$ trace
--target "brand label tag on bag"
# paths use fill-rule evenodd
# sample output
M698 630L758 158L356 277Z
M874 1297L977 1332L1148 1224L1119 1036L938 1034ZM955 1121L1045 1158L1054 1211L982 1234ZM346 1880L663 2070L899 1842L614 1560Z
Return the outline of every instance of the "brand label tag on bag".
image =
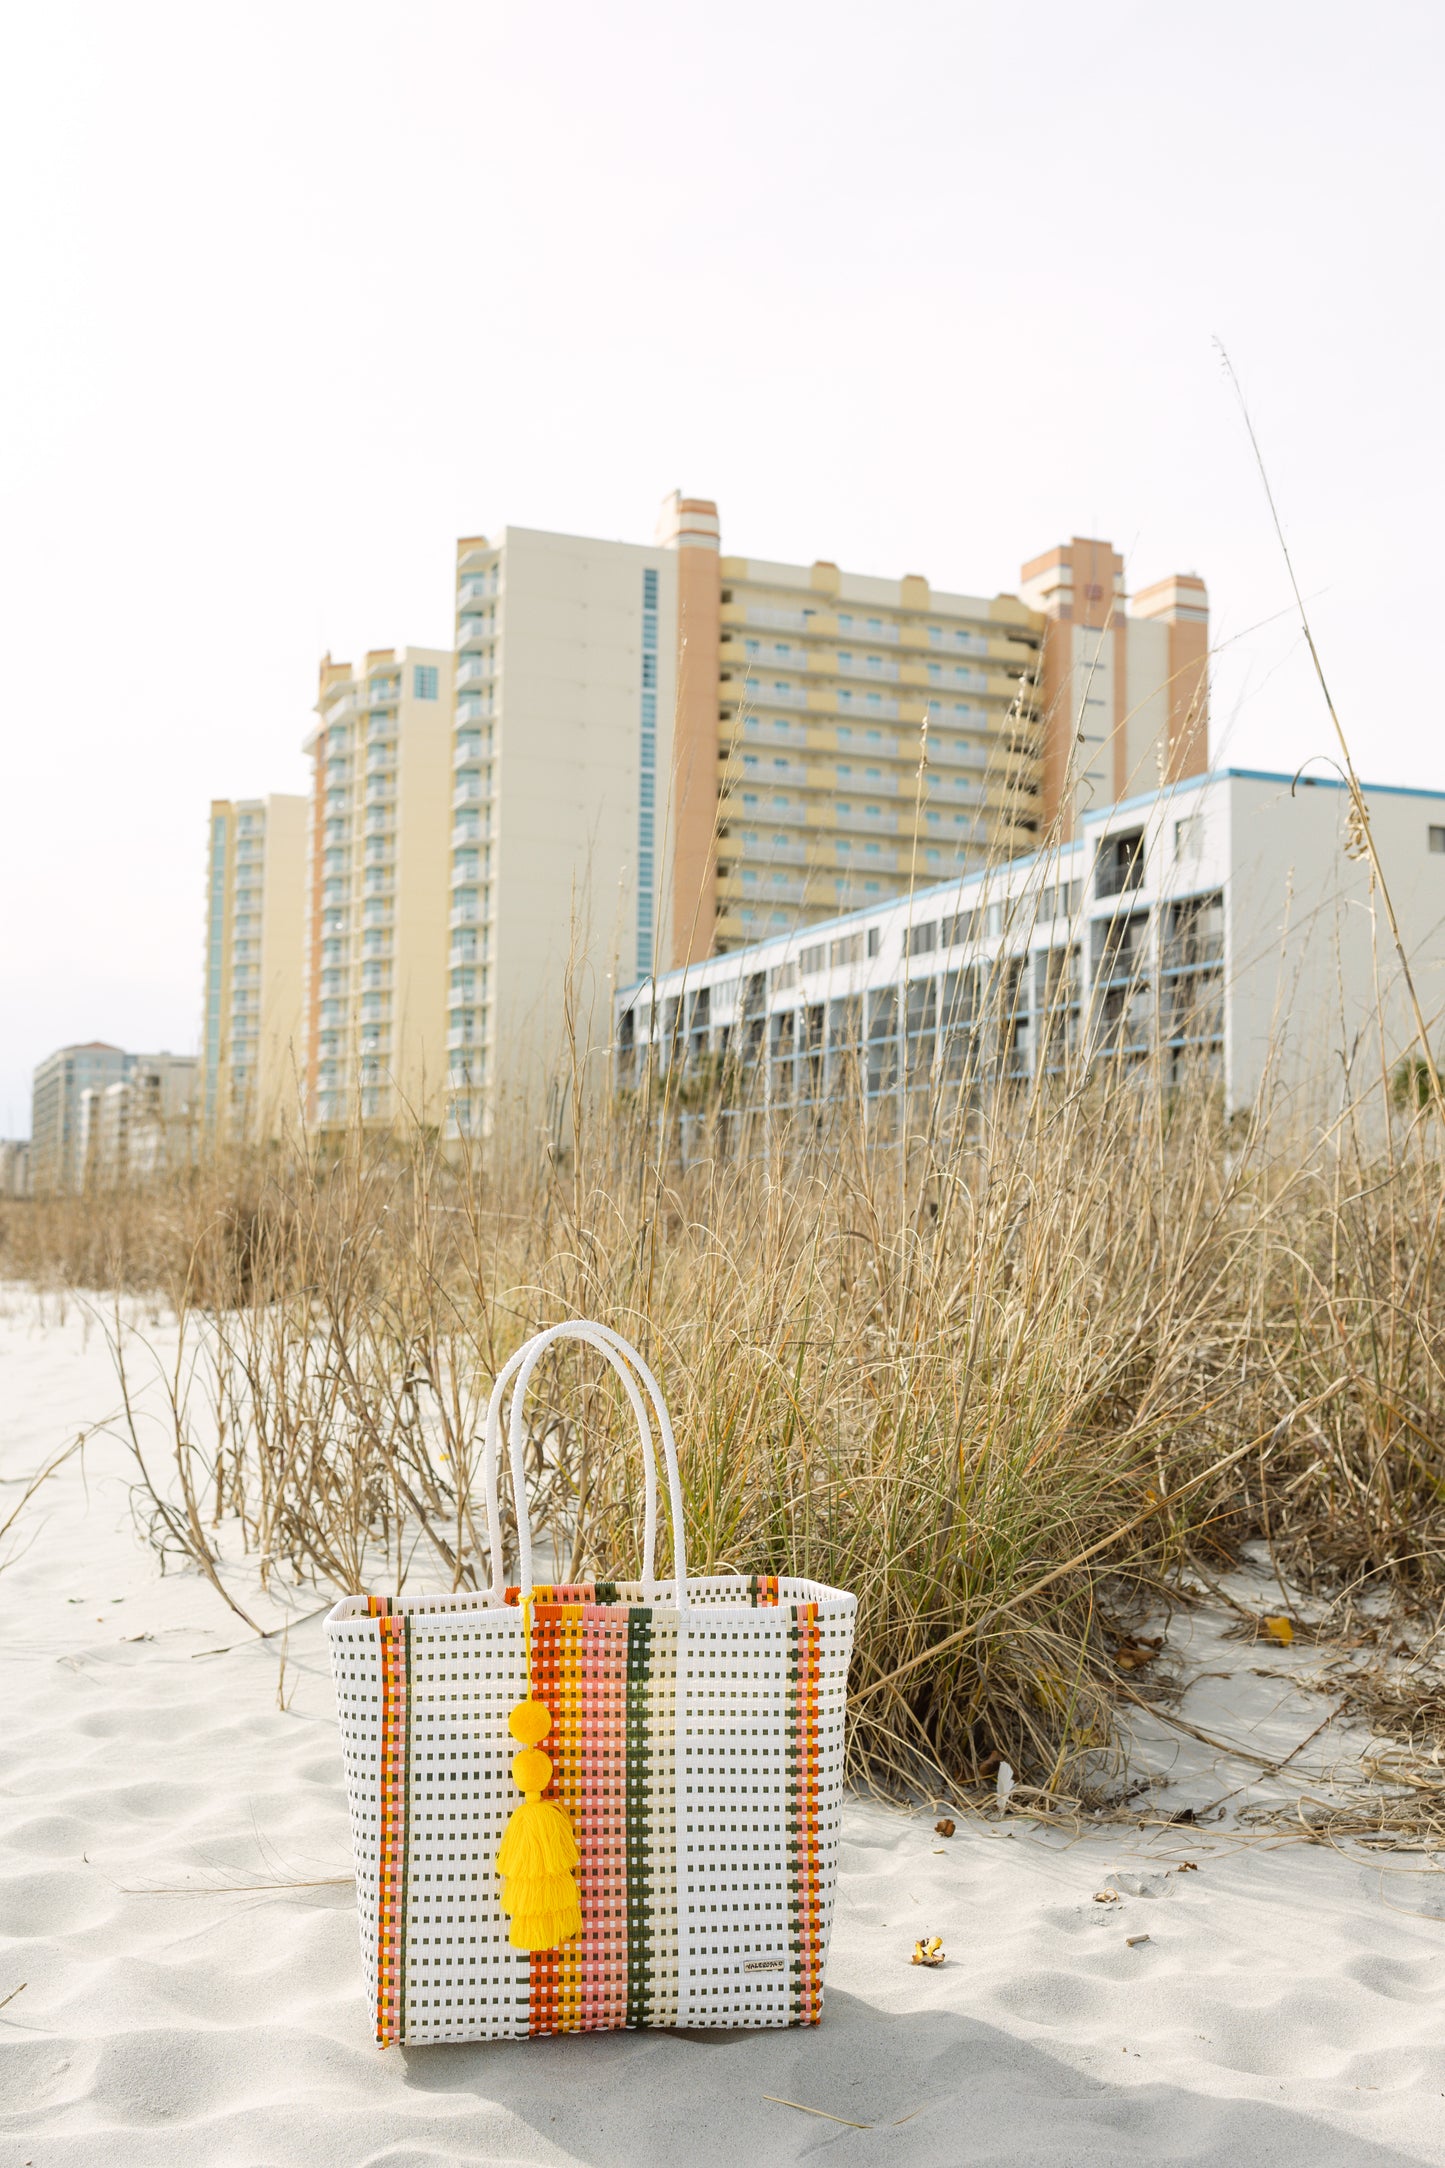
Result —
M780 1973L785 1970L785 1961L782 1957L770 1959L744 1962L743 1970L745 1974Z

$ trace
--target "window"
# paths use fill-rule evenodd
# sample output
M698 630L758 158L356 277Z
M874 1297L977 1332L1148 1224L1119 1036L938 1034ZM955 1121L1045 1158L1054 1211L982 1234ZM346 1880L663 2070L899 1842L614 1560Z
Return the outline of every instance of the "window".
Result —
M744 644L746 653L751 656L759 654L761 650L761 642L753 638L746 638Z
M645 654L642 658L642 683L645 688L655 689L657 682L657 659L655 654Z
M938 927L934 921L923 925L917 925L904 930L904 953L910 957L932 951L935 947Z
M1430 853L1445 855L1445 825L1430 825L1428 832L1428 848Z
M1143 832L1134 832L1108 837L1099 843L1095 863L1095 892L1099 899L1122 894L1143 885L1145 865Z
M643 581L643 608L656 610L658 602L658 572L654 569L644 570Z
M438 697L438 670L436 666L424 665L414 665L413 670L413 696L419 701L435 701Z
M1202 816L1196 813L1177 820L1174 824L1174 856L1176 861L1181 863L1195 860L1199 857L1202 840Z
M867 932L867 954L870 958L879 954L880 934L879 929L873 928ZM870 887L876 884L869 884Z

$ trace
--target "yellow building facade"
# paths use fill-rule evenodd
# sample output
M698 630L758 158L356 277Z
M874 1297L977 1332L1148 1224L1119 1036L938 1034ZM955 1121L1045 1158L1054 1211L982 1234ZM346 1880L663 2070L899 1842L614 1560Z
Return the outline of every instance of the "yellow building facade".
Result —
M212 801L209 825L205 981L198 1098L202 1133L209 1143L255 1141L295 1126L300 1113L300 1081L303 1067L302 970L309 802L304 796L276 794L265 798Z
M313 769L304 914L304 1081L308 1120L322 1130L352 1122L441 1121L446 1097L446 976L455 657L448 650L412 647L370 651L359 668L326 657L321 666L316 726L305 742Z

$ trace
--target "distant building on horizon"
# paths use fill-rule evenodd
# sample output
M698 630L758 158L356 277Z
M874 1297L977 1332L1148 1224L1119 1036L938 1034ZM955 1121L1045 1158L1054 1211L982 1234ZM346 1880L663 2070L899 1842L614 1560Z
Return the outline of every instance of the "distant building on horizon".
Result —
M22 1198L30 1195L30 1146L28 1140L0 1140L0 1198Z
M196 1056L165 1054L134 1054L101 1041L58 1049L35 1069L32 1096L32 1135L27 1155L30 1194L41 1195L80 1190L92 1182L145 1178L164 1167L188 1164L196 1150Z
M303 795L274 795L264 798L212 801L209 822L204 1004L201 1039L199 1117L207 1143L255 1141L278 1132L290 1110L294 1120L304 1059L302 981L306 910L307 842L310 801Z
M131 1058L124 1050L104 1042L87 1042L58 1049L38 1065L33 1074L30 1173L33 1194L41 1195L78 1188L84 1171L81 1132L83 1094L90 1090L100 1091L125 1078Z
M164 1053L128 1056L129 1067L126 1076L104 1087L91 1086L82 1092L78 1144L79 1186L143 1180L165 1169L189 1165L196 1155L198 1058Z

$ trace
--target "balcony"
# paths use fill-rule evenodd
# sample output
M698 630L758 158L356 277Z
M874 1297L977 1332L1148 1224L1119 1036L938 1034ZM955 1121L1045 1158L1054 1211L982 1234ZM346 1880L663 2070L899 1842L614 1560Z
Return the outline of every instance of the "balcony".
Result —
M834 707L843 721L866 724L883 720L897 720L900 716L900 703L890 696L853 695L850 689L840 688L834 693L823 695L826 705Z
M495 636L495 624L487 618L478 616L459 620L457 645L459 651L478 648L490 643Z
M488 681L491 675L490 668L474 655L468 655L460 663L456 671L455 686L459 693L474 687L480 687Z
M956 740L946 734L946 728L930 718L928 752L929 766L967 767L982 771L988 767L991 756L988 748Z
M450 911L448 924L451 930L482 926L486 917L486 907L480 896L473 894L457 898Z
M451 833L451 845L454 851L479 845L490 836L490 821L473 819L458 821Z
M457 601L459 609L465 609L484 600L496 591L493 580L486 574L464 578L458 588Z
M453 756L453 767L459 769L474 766L483 759L483 741L480 736L473 734L457 738Z
M449 950L448 962L450 968L475 965L483 961L485 956L484 945L474 935L456 940Z
M745 620L746 624L777 630L804 631L810 629L811 615L803 611L774 608L749 603L746 607Z
M452 799L453 810L458 810L485 801L489 796L489 789L479 774L466 771L455 788Z
M838 674L862 680L889 681L899 681L901 664L889 659L874 665L851 655L851 651L844 651L849 653L850 659L845 662L841 653L837 659Z

